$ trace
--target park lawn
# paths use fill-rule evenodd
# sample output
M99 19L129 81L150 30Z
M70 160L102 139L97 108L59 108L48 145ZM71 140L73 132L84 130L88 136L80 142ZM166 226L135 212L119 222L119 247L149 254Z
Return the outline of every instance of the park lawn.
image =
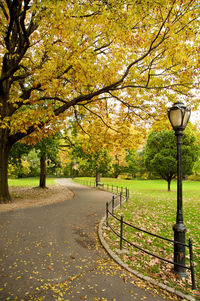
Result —
M39 178L37 177L38 178L32 177L28 178L14 179L9 179L8 181L8 185L11 186L18 186L31 187L35 187L39 186ZM55 179L51 178L47 178L47 182L46 180L47 186L49 186L55 185Z
M126 180L105 178L101 178L101 182L105 184L115 185L121 187L126 187L130 189L130 198L128 202L125 202L122 208L116 211L117 215L122 215L125 221L133 225L148 231L173 240L173 232L172 228L175 223L176 217L177 196L176 189L176 180L171 183L171 192L167 192L167 182L162 180ZM200 289L200 182L190 181L183 181L183 209L184 223L187 229L186 236L186 244L189 238L192 238L193 246L195 269L195 278L198 289ZM191 293L191 285L190 272L188 272L189 278L185 281L177 281L172 272L173 266L160 261L151 256L145 254L132 247L125 245L123 246L128 249L128 254L120 255L121 259L131 267L145 274L162 281L166 284L173 286L187 293ZM160 256L173 261L173 244L161 240L134 230L128 227L124 227L124 233L125 237L132 242L149 251ZM119 249L119 240L115 234L111 231L107 230L107 242L113 250ZM119 222L113 219L111 222L113 228L119 233ZM95 181L95 178L79 178L76 180L86 180ZM186 263L189 267L188 252L188 248L186 248L186 254L187 258Z

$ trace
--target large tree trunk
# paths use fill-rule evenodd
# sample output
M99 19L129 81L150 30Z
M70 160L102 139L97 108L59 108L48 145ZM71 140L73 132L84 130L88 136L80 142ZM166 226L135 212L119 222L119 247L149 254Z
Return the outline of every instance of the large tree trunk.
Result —
M40 159L40 183L39 187L42 188L46 188L46 160L45 156L42 156Z
M9 193L8 184L8 160L9 154L11 147L8 142L8 137L7 130L3 129L0 129L0 203L6 203L11 202L11 197Z

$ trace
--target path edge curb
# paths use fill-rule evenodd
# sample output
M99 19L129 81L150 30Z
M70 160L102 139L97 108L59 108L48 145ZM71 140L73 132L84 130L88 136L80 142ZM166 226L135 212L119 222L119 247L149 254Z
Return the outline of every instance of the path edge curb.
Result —
M174 294L183 299L190 301L195 301L196 299L189 295L185 295L185 294L177 290L162 283L160 283L148 276L146 276L142 274L137 271L132 269L119 258L116 253L113 252L108 245L103 237L103 225L106 219L106 216L104 216L101 220L98 226L98 235L101 243L104 248L111 257L112 258L121 266L129 272L136 276L137 277L152 284L157 286L162 289L170 293Z

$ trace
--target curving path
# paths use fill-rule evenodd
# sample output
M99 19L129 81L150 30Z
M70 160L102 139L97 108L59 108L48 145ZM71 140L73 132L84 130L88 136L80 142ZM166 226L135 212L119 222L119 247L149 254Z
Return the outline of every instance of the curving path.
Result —
M105 202L111 199L111 194L107 192L97 191L72 182L70 179L58 179L59 183L74 191L75 195L73 199L64 202L42 207L30 208L8 212L0 213L0 300L39 300L114 300L118 301L141 300L168 300L163 293L148 286L118 266L107 254L98 242L97 233L97 226L105 211Z

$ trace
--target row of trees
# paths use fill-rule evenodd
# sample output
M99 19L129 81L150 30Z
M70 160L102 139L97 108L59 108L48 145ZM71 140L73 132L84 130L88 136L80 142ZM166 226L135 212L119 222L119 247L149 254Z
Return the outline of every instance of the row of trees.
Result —
M122 176L126 178L133 178L137 177L144 178L149 178L158 177L166 180L168 184L168 189L170 192L170 184L172 179L175 178L177 170L176 159L177 155L176 142L176 138L173 130L166 129L161 131L151 130L143 147L139 149L129 148L121 148L117 154L112 152L105 148L99 146L98 150L90 148L86 148L83 144L82 135L77 133L69 139L69 136L61 139L60 135L53 136L50 138L46 138L32 148L32 147L19 143L14 146L11 152L11 159L10 161L14 174L20 176L35 176L40 174L40 187L45 187L46 161L48 162L48 173L51 174L63 175L72 177L77 176L95 176L100 173L103 176L115 177ZM199 172L199 145L198 136L193 133L194 127L190 124L185 131L183 138L183 176L190 175Z
M127 178L133 178L137 177L144 178L149 178L158 177L167 181L168 185L168 190L170 191L171 180L176 177L177 169L177 154L176 137L173 130L163 129L165 130L152 130L149 134L143 146L144 147L128 148L123 148L117 152L108 151L107 149L99 149L98 151L90 152L92 151L84 152L81 142L73 147L70 154L72 162L71 160L68 176L73 168L73 175L80 176L95 176L98 172L105 176L117 177L121 175ZM198 168L199 164L200 148L200 144L198 132L195 133L195 129L191 123L185 131L183 138L182 156L183 170L183 177L199 172Z
M145 121L152 122L157 116L161 118L165 115L166 107L170 102L181 98L191 104L192 109L197 109L198 101L195 97L195 90L199 85L199 0L179 0L141 1L119 0L82 1L18 0L0 0L0 203L5 203L11 200L8 188L8 160L11 149L15 143L25 139L35 143L46 137L53 134L63 127L68 126L70 119L75 116L77 123L84 126L94 132L100 131L96 124L97 116L102 124L114 128L116 135L120 132L120 137L126 133L131 124L137 129L141 130L145 125ZM104 140L109 141L110 132L105 133ZM137 134L135 139L137 145Z

